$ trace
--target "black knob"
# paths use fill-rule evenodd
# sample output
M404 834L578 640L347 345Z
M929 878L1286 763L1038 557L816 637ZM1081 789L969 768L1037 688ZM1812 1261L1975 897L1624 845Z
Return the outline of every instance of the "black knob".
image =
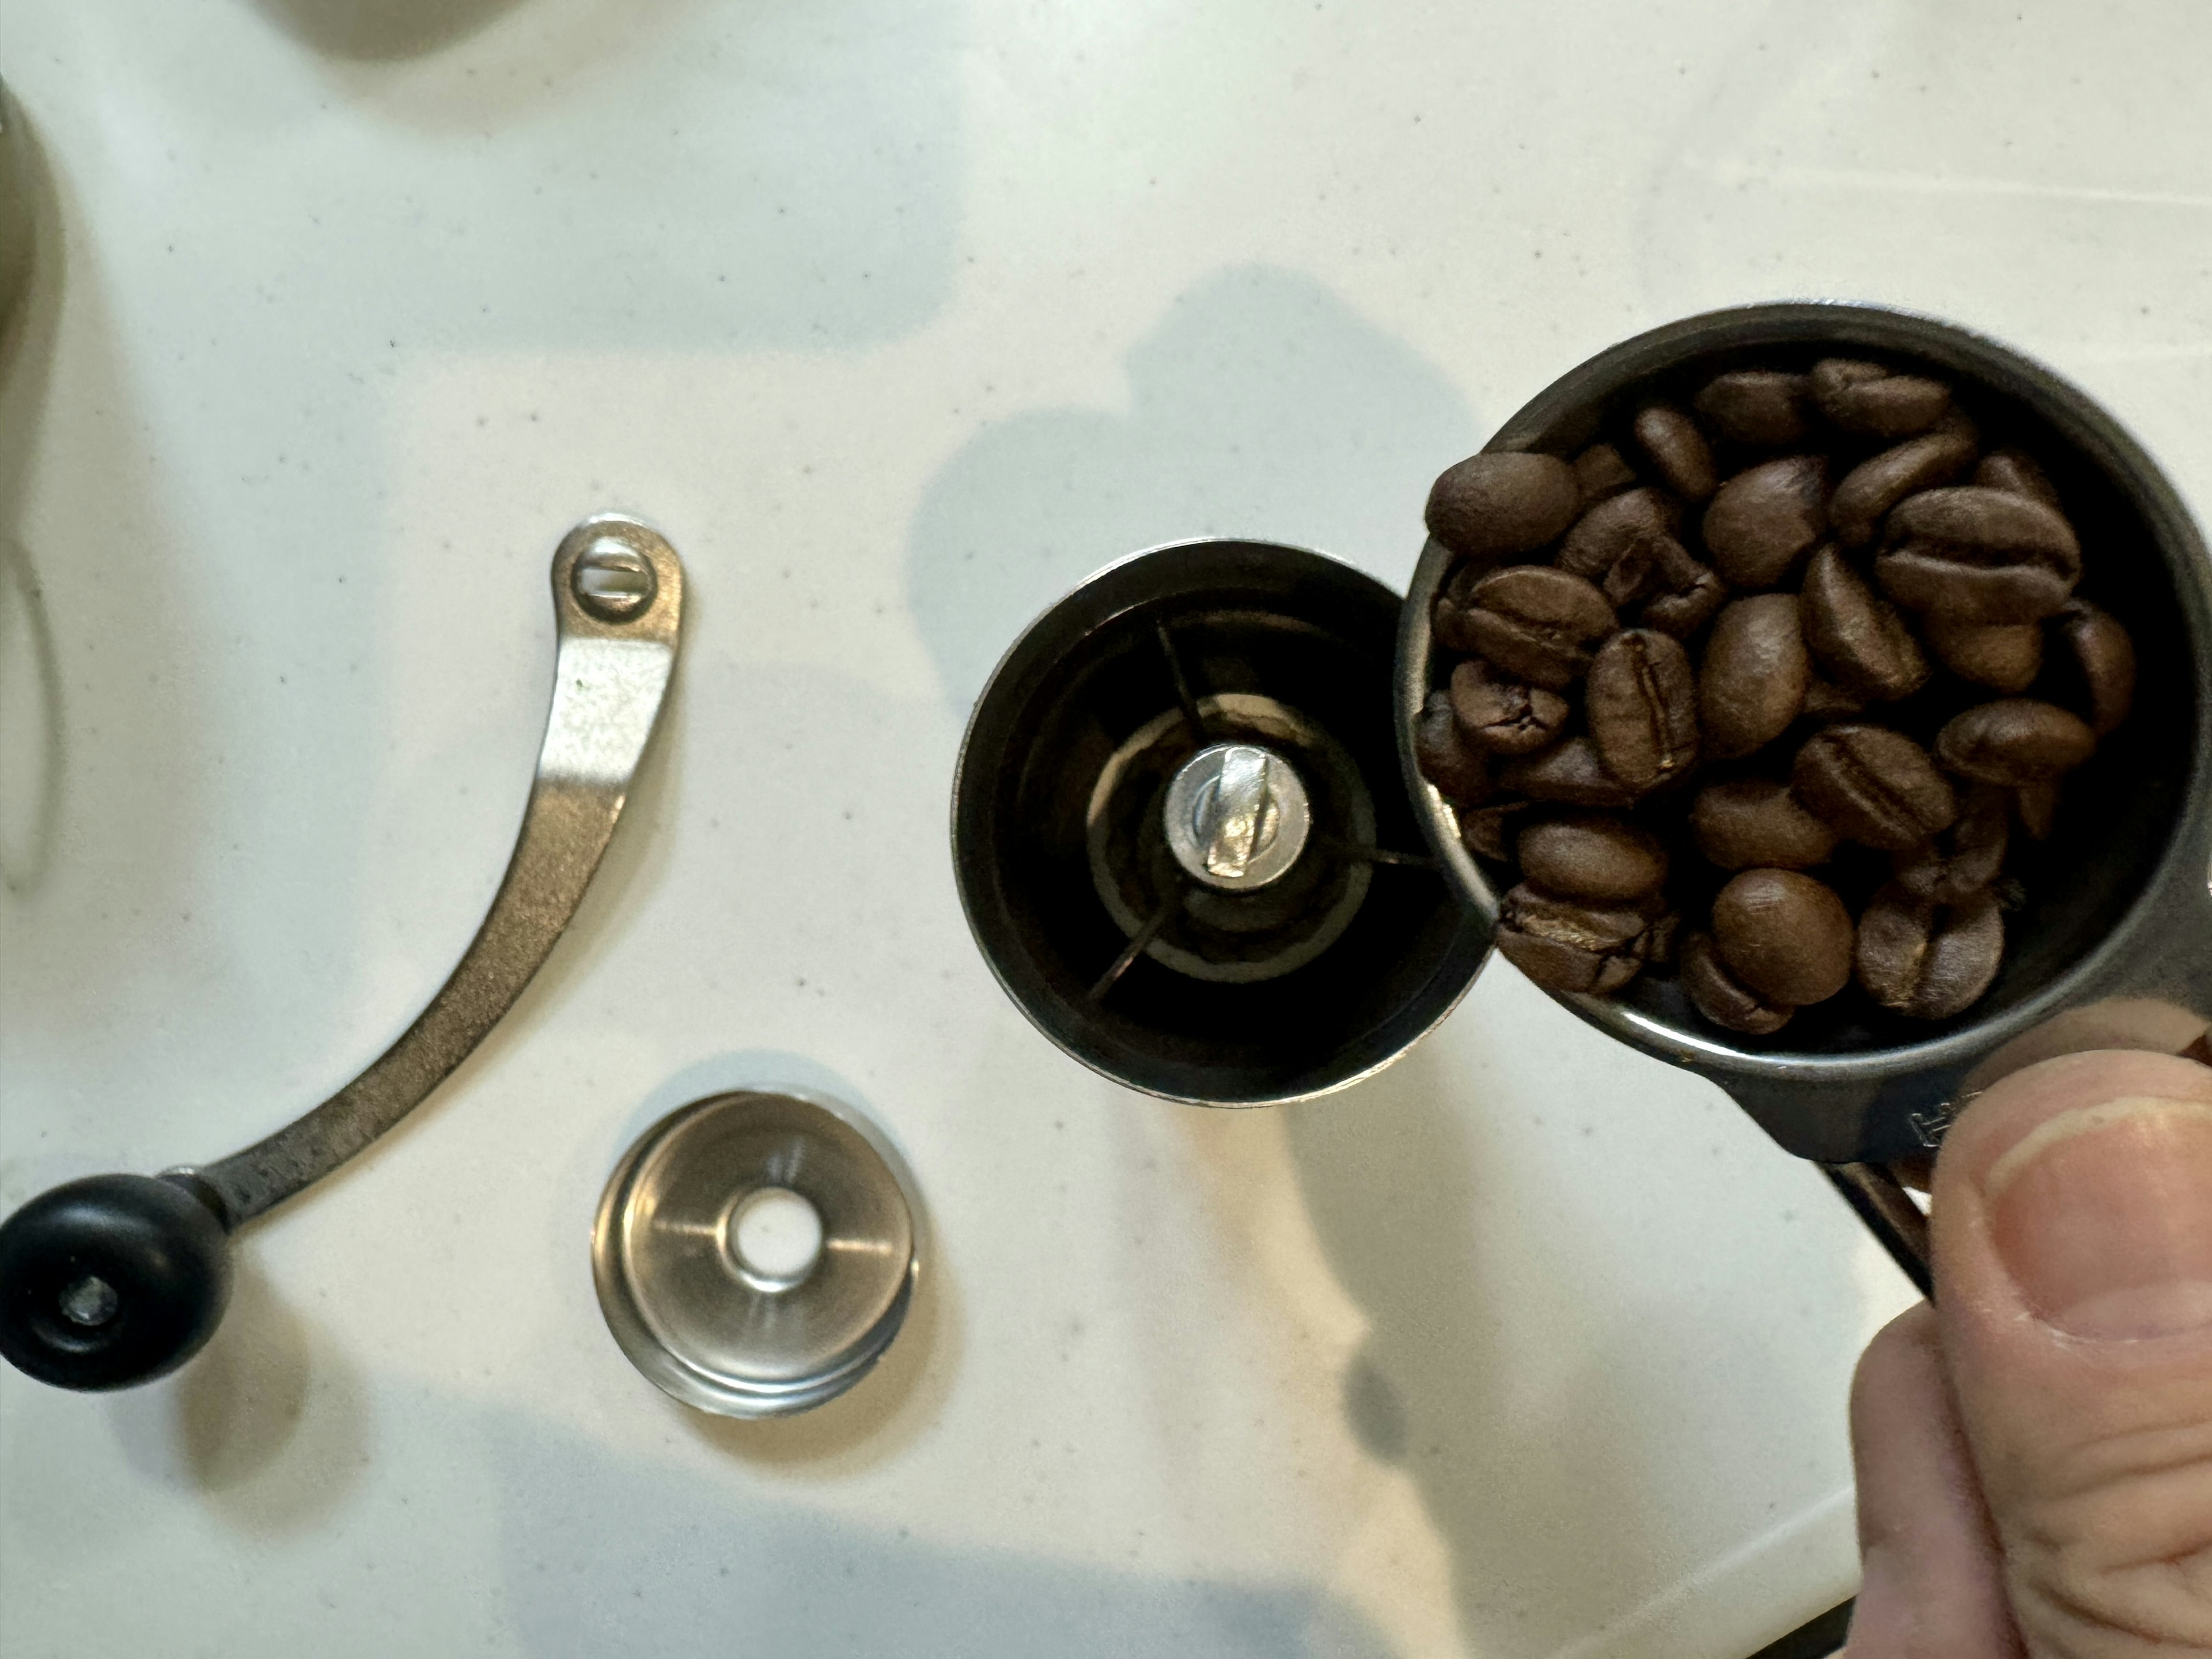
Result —
M33 1199L0 1226L0 1355L37 1380L77 1390L124 1388L165 1375L191 1358L211 1337L228 1301L232 1278L226 1229L212 1206L179 1181L111 1174L69 1182Z

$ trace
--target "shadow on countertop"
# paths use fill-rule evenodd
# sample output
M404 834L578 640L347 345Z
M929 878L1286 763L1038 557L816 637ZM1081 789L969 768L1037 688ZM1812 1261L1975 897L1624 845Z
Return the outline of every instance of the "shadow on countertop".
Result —
M253 0L256 6L285 30L319 50L343 58L367 61L391 61L422 56L465 38L526 2L522 0Z
M1279 540L1328 552L1402 588L1421 542L1421 508L1434 473L1475 447L1474 420L1449 380L1401 343L1372 326L1321 283L1296 271L1255 264L1218 271L1183 295L1127 356L1127 410L1066 409L1020 413L982 430L931 483L910 534L908 589L914 617L936 659L947 702L964 708L980 691L997 659L1041 611L1101 566L1161 542L1222 534Z

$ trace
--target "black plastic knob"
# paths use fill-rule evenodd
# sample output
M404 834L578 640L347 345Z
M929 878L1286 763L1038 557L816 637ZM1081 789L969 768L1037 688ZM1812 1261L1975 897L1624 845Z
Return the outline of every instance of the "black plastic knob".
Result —
M113 1174L71 1182L31 1200L0 1226L0 1356L39 1381L76 1390L125 1388L163 1376L190 1358L211 1336L228 1302L232 1278L226 1228L210 1202L198 1198L182 1181Z

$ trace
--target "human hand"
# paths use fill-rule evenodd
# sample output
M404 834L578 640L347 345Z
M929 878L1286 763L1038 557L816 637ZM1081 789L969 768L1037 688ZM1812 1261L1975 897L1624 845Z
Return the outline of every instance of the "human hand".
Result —
M2108 1051L2052 1060L2005 1079L1978 1099L1950 1133L1935 1170L1931 1219L1936 1297L1889 1324L1862 1358L1850 1405L1864 1572L1846 1659L2144 1659L2212 1652L2212 1070L2173 1057Z

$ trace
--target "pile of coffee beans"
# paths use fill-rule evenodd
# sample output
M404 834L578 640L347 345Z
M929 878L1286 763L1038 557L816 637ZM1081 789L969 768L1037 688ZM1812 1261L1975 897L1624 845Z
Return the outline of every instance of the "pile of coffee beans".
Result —
M2015 841L2051 836L2064 780L2127 715L2136 679L2133 643L2123 625L2082 595L2084 554L2056 490L2033 456L1984 439L1943 380L1876 362L1832 357L1809 368L1734 369L1697 387L1687 405L1647 401L1615 433L1570 459L1534 453L1481 453L1443 473L1426 505L1430 533L1455 556L1431 617L1439 680L1415 732L1420 769L1455 808L1469 849L1518 873L1503 899L1498 948L1540 986L1569 993L1615 993L1648 968L1673 970L1699 1013L1729 1030L1764 1035L1856 984L1883 1010L1928 1020L1958 1016L1989 989L2005 951L2005 915L2027 897L2006 866Z

